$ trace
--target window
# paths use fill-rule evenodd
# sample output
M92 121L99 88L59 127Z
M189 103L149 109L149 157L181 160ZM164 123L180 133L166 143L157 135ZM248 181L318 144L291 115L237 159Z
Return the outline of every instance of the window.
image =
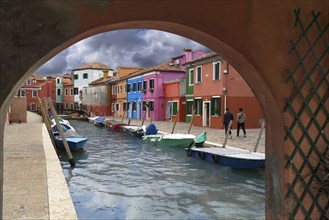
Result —
M220 64L222 63L218 62L214 62L213 65L213 80L219 80L220 78Z
M37 105L34 103L32 103L31 108L32 111L37 111Z
M36 80L35 79L31 82L36 83Z
M21 97L25 97L26 95L26 91L24 90L20 90L20 95Z
M178 112L178 102L172 102L172 115L176 116Z
M74 80L78 80L79 76L78 78L78 74L74 74Z
M193 100L187 100L186 103L186 113L187 115L191 115L192 113Z
M32 91L32 97L37 97L38 95L38 91Z
M29 79L27 80L26 81L26 85L31 85L31 80Z
M136 92L137 90L137 85L135 81L133 84L133 92Z
M154 101L149 101L149 107L150 111L154 111Z
M57 84L60 84L60 79L57 79Z
M143 105L142 109L143 107L143 111L146 111L147 103L146 101L143 101Z
M146 91L147 89L147 81L145 79L143 82L143 90Z
M119 93L122 94L122 89L123 89L121 84L119 88Z
M65 89L65 96L69 95L68 94L68 89Z
M79 88L74 88L74 95L79 95Z
M195 107L194 105L195 109L195 114L198 115L202 115L202 99L195 99Z
M142 90L141 86L142 88L142 83L143 82L139 81L137 87L137 91L141 91Z
M221 114L221 97L212 97L211 102L211 115L218 116L222 115Z
M154 79L150 79L149 81L150 89L149 89L152 93L154 90Z
M83 79L88 79L88 73L83 73Z
M126 111L127 111L127 103L124 102L123 105L123 110Z
M70 91L70 96L74 95L73 94L73 88L71 88Z
M190 69L189 72L189 76L188 85L193 85L194 83L194 69Z
M196 68L197 72L196 79L196 83L201 83L202 81L202 67L200 66Z
M57 89L57 95L60 96L61 94L61 89Z
M135 111L136 111L137 107L137 103L136 102L132 102L132 110Z
M127 91L129 94L130 90L130 84L127 84Z

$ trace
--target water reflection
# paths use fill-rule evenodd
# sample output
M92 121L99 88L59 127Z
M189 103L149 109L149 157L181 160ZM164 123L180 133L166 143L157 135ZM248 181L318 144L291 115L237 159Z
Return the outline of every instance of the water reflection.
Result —
M139 139L126 135L122 132L107 130L103 128L99 128L87 122L71 121L71 123L80 134L88 136L89 140L85 147L85 151L73 154L76 164L76 168L71 170L64 152L61 156L62 164L69 188L79 219L263 219L265 206L264 171L260 170L250 171L234 169L217 165L186 156L183 149L160 147L145 143Z

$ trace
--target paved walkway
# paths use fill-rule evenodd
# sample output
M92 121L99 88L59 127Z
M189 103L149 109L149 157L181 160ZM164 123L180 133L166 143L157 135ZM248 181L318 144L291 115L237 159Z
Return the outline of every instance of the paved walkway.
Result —
M6 125L4 132L4 162L3 205L4 219L77 219L73 204L67 188L66 182L57 156L52 146L46 129L41 120L41 117L32 113L28 113L28 123Z
M260 133L260 129L246 129L247 137L245 138L243 137L243 133L240 129L240 134L238 138L236 135L236 129L232 129L232 139L228 139L226 146L229 147L233 147L237 148L246 149L252 151L254 150L258 137ZM192 127L191 132L189 133L196 135L196 136L202 132L206 131L207 138L206 145L210 146L221 147L224 142L225 134L224 130L220 129L213 129L206 127ZM166 133L171 133L174 123L175 122L159 121L155 121L153 122L160 131ZM189 123L177 122L175 128L174 133L187 133L189 127ZM261 152L265 153L265 129L264 129L256 152ZM131 120L131 125L142 125L142 120ZM150 123L148 120L145 120L144 124L147 125ZM119 121L123 120L120 118L115 118L115 120ZM124 122L128 123L128 119L124 119ZM110 119L114 119L111 116Z

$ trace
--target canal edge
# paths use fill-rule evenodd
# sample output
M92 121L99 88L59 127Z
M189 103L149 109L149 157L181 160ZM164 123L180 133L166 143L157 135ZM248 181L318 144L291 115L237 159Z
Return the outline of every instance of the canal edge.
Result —
M42 128L43 145L45 154L46 163L47 181L48 191L49 213L49 219L78 219L73 203L72 199L70 195L60 162L50 139L46 126L43 123Z

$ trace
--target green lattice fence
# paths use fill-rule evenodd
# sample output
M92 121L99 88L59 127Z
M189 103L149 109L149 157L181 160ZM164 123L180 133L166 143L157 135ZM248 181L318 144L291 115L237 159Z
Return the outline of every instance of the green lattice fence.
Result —
M287 83L291 89L290 97L286 99L285 116L285 124L286 132L285 141L288 146L294 146L290 151L287 159L286 170L291 179L288 185L287 199L290 213L290 219L310 219L319 218L324 219L329 218L328 213L329 206L328 195L318 186L321 179L317 174L321 171L328 172L328 168L325 168L323 157L329 155L328 136L328 120L329 116L328 109L329 104L328 97L329 79L328 81L329 63L329 48L328 44L329 38L329 31L328 14L320 20L320 12L312 12L312 20L306 25L303 24L299 8L294 11L296 17L295 22L295 29L299 36L296 40L290 40L291 46L289 53L294 65L290 68ZM324 20L326 25L321 24Z

